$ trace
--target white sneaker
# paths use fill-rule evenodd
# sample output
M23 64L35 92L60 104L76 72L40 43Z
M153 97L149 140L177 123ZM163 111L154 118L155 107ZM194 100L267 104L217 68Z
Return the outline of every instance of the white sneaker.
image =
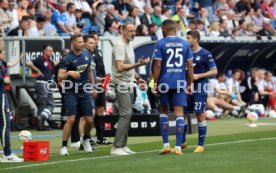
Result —
M60 155L64 156L69 155L67 148L68 147L63 146L60 151Z
M122 148L124 152L128 153L129 154L133 154L137 153L131 150L126 146Z
M91 145L89 141L91 140L89 139L83 140L83 138L81 138L80 142L83 147L85 152L91 153L93 151Z
M70 147L75 148L79 148L80 146L80 141L76 142L71 143Z
M14 154L12 153L11 155L7 156L3 155L3 158L1 160L2 163L7 162L22 162L25 160L21 158L20 158Z
M122 149L124 148L112 148L111 151L111 155L117 155L121 156L125 155L129 155L130 154L126 152Z

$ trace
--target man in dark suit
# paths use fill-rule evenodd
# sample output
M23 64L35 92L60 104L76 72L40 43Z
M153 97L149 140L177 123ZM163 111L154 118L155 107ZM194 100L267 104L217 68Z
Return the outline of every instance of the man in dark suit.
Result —
M148 5L145 5L144 9L145 13L140 17L141 24L145 24L146 26L150 26L148 25L152 24L151 18L152 12L153 11L151 5L147 4Z

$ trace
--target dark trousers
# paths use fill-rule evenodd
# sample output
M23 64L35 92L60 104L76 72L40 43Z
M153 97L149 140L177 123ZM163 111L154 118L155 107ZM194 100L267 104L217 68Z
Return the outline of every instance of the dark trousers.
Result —
M8 111L8 106L9 108L8 101L6 93L1 93L0 96L1 97L0 104L1 109L0 114L0 135L1 143L3 147L5 156L9 156L11 154L10 143L10 115Z

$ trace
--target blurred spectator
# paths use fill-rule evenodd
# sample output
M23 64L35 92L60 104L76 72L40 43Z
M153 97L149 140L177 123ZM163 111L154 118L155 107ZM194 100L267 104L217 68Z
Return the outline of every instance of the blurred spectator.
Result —
M256 103L259 99L257 84L257 76L258 70L257 68L253 68L251 71L250 77L249 75L247 79L248 80L243 80L240 85L245 87L244 92L241 93L242 99L247 103L249 103L249 105Z
M245 35L248 36L256 36L256 32L254 30L254 24L252 23L248 23L246 24Z
M211 21L214 13L213 6L213 5L215 1L216 0L198 0L199 6L199 7L204 8L206 8L208 11L208 20Z
M74 0L75 6L76 4L76 9L78 9L82 11L83 12L88 12L91 16L92 14L92 10L87 1L88 0Z
M136 36L148 36L149 32L147 26L143 24L139 25L136 29Z
M170 19L172 14L172 13L171 9L165 7L165 9L164 7L162 11L161 20L162 22L167 19Z
M129 14L129 13L131 6L128 2L127 4L127 1L121 0L116 0L118 1L114 1L112 4L114 5L115 9L115 15L119 18L117 19L121 22L125 22L124 21L127 17Z
M188 26L187 32L188 31L195 31L197 29L197 25L195 20L191 20Z
M245 19L246 23L252 23L254 27L254 31L256 32L260 30L261 28L255 25L255 20L254 22L253 17L255 13L254 8L250 8L250 10L248 10L244 19Z
M41 17L38 17L36 20L36 26L33 27L28 30L28 36L33 36L37 37L46 35L45 34L44 31L44 27L45 19Z
M107 27L107 29L104 33L104 36L119 36L118 32L118 28L115 22L112 22L110 26L109 24L105 26Z
M216 4L216 10L221 10L223 14L223 15L227 15L229 13L230 9L228 3L227 5L227 0L218 0L218 2Z
M150 1L148 0L131 0L132 2L132 6L134 6L138 8L140 13L140 14L144 14L145 13L144 8L144 6L148 3L145 1Z
M178 7L176 11L176 14L174 16L173 15L171 19L174 21L180 21L181 23L182 28L182 32L186 32L188 23L187 20L185 12L185 9L182 7Z
M237 19L236 21L235 15L236 15L234 11L229 11L227 15L227 29L230 33L233 29L239 29L239 23Z
M19 22L19 26L9 31L7 35L10 36L28 36L28 32L27 31L30 27L30 22L29 24L28 19L23 19Z
M212 22L210 27L209 36L211 36L215 37L220 36L220 30L219 32L220 28L220 23L217 21L213 21L215 22Z
M199 16L198 19L204 22L205 28L209 28L210 24L210 22L208 18L208 10L205 8L200 8L199 12Z
M205 37L207 33L206 32L205 25L204 27L204 22L200 20L197 20L196 23L196 29L200 34L201 37Z
M23 16L27 16L28 15L27 13L28 1L26 0L17 0L17 4L18 6L17 11L18 19L19 21L23 19L22 18Z
M55 26L52 24L51 23L52 11L49 9L47 9L44 13L45 20L44 27L43 26L44 30L45 36L55 36L57 35L57 31Z
M265 88L265 76L266 70L264 69L259 69L257 74L258 78L258 80L257 85L260 96L259 99L260 99L259 103L264 104L262 105L266 106L268 102L268 96L272 95L272 93L266 91Z
M273 36L274 36L276 32L275 31L272 26L271 21L270 19L265 19L264 21L263 28L264 29L260 29L262 30L258 31L256 35L257 35L258 39L260 39L260 36L267 36L269 40L270 39L271 41L272 37Z
M57 33L61 36L69 35L69 31L66 27L67 23L65 15L62 14L66 11L66 7L67 3L63 1L60 1L58 5L58 10L54 10L51 18L51 23L56 27L57 31Z
M245 20L243 19L242 18L239 22L239 35L237 36L245 36L246 34L246 30L247 24Z
M134 100L134 104L132 106L134 110L140 113L145 114L150 114L151 109L150 104L147 93L147 87L144 85L140 85L135 87L136 94L136 98Z
M115 10L114 5L110 4L109 3L106 7L107 9L107 13L105 19L105 30L106 32L111 25L112 27L112 23L115 22L117 23L118 21L115 17Z
M76 8L74 3L68 3L66 9L68 10L62 14L66 17L66 28L67 28L69 32L78 33L80 31L77 27L76 18L75 14Z
M220 35L219 36L227 37L230 36L229 31L227 29L227 19L222 19L219 21L220 25L220 30L219 28Z
M231 103L235 104L234 105L242 107L243 106L247 104L242 100L240 93L240 85L239 81L241 76L241 71L238 69L234 69L232 74L232 78L231 78L227 80L227 88L231 96L230 104Z
M274 10L272 4L272 0L263 0L263 4L262 2L261 7L263 11L263 13L266 18L273 19L274 17Z
M11 23L13 19L12 16L9 16L8 9L9 5L8 0L1 0L0 3L0 27L1 25L0 30L1 28L0 32L2 32L2 28L4 32L6 32L10 30L11 28Z
M30 6L27 7L27 12L28 16L30 16L34 21L35 17L35 11L34 7L30 5Z
M253 20L255 25L259 28L263 28L262 27L264 23L264 16L262 15L262 11L259 7L259 9L256 9L254 15L252 17Z
M157 34L158 28L157 24L153 23L154 24L150 24L148 27L149 33L150 38L151 36L151 40L158 40Z
M9 6L8 10L9 16L12 16L11 27L12 28L14 28L18 26L19 25L19 21L16 8L15 5L15 1L13 0L9 0Z
M195 16L192 12L191 10L192 8L190 2L190 0L184 0L183 5L184 11L185 9L185 14L187 14L187 18L191 19L195 18Z
M182 28L181 21L177 20L179 21L176 21L177 28L176 35L180 37L184 37L185 36L185 32L182 31Z
M152 7L154 8L156 6L163 7L163 3L162 0L150 0L151 6Z
M272 72L268 71L265 73L265 76L264 87L266 91L270 92L274 91L275 93L276 89L276 78L273 78Z
M145 12L140 18L141 23L147 25L145 26L150 26L148 25L152 24L151 16L153 11L152 7L150 6L152 5L147 4L144 6L144 10Z
M154 23L159 27L161 27L162 21L161 23L161 18L162 10L160 6L156 5L154 8L153 14L151 15L151 19L152 23Z
M105 21L104 17L105 7L103 3L99 1L96 2L100 2L96 5L95 9L94 18L95 23L98 27L101 34L103 34L105 27Z
M249 10L250 9L250 5L249 0L241 0L236 3L236 8L239 14L240 13L245 12Z
M136 7L131 7L129 10L129 14L125 21L127 23L131 23L135 25L136 27L141 24L139 16L138 17L139 9Z

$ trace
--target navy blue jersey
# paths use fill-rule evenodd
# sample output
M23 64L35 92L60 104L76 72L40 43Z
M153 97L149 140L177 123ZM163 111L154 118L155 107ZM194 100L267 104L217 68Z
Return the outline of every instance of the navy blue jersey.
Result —
M213 58L212 54L207 50L203 48L200 48L199 51L195 52L193 52L194 73L195 74L205 73L211 70L212 69L216 68L216 65ZM207 95L206 85L208 85L208 78L201 78L199 79L194 81L194 94L205 95Z
M7 62L0 60L0 93L2 93L6 92L6 90L4 82L4 78L7 73Z
M43 77L38 75L37 80L42 80L46 81L51 80L52 76L53 74L54 76L54 63L49 59L48 58L48 63L43 56L40 56L38 57L34 60L32 62L40 71L43 75ZM48 64L49 63L51 64Z
M157 42L154 49L154 53L153 58L156 60L160 60L162 61L161 70L158 82L158 84L166 84L168 85L170 89L183 88L178 86L177 85L177 81L182 81L182 82L186 81L186 76L185 72L186 66L186 62L187 60L191 60L193 58L191 49L187 41L186 41L179 37L175 36L170 36L162 39ZM182 86L184 86L183 83Z
M83 90L83 86L89 82L89 72L91 65L91 53L85 50L83 51L82 51L80 55L75 55L72 50L64 57L60 63L60 69L63 69L69 71L75 71L81 74L79 79L75 79L70 76L69 76L67 80L69 80L73 82L73 86L79 85L78 90ZM66 82L64 87L68 87L70 83ZM74 91L76 87L72 87L71 91Z

